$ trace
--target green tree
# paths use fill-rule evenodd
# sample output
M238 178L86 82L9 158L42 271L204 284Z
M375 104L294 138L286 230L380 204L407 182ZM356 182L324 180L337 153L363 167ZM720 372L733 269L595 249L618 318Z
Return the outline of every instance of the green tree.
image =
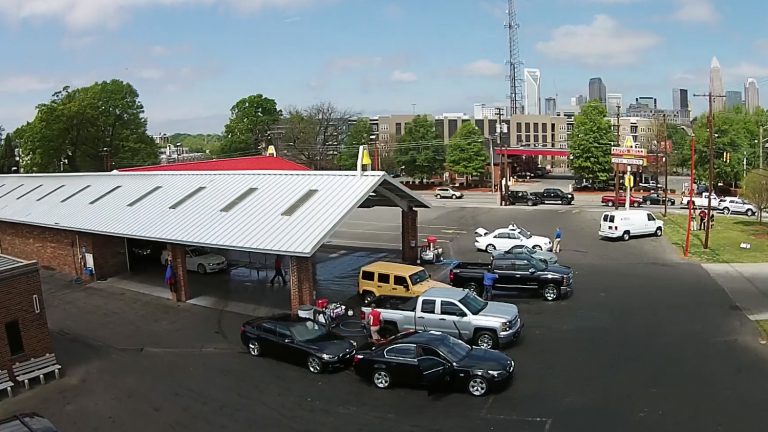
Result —
M265 144L269 142L269 130L280 121L282 113L277 107L275 100L266 97L261 94L255 94L241 99L233 105L230 111L230 118L224 129L224 141L221 146L220 152L227 155L250 152L260 154L266 150Z
M219 154L221 144L223 141L223 136L220 134L197 134L175 133L170 135L170 141L172 144L181 143L183 147L189 149L190 152L195 153L209 153L213 155Z
M360 145L368 145L372 131L368 118L359 118L354 124L345 137L343 147L336 160L337 165L340 169L347 170L355 170L357 166L358 153ZM375 157L372 153L370 157Z
M16 144L12 134L8 132L2 140L2 146L0 146L0 174L5 174L12 173L13 169L14 168L18 167L15 150L16 150ZM2 135L3 129L0 125L0 136Z
M574 126L570 143L571 167L575 174L585 179L596 181L605 181L610 177L613 171L611 160L610 148L615 141L615 135L610 121L606 119L607 113L605 106L596 100L591 100L582 106L580 114L575 117Z
M744 159L747 158L747 168L758 166L758 150L758 127L765 112L761 110L753 114L747 113L738 106L736 109L720 112L714 114L713 144L714 162L714 182L727 184L735 187L741 180L744 174ZM696 138L696 176L699 181L708 181L709 165L709 138L706 114L701 114L694 123L694 131Z
M744 180L743 189L743 195L758 208L758 221L762 224L762 212L768 210L768 169L755 169L748 173Z
M398 165L404 168L405 174L411 177L423 179L432 177L443 172L445 165L445 157L446 149L435 128L434 122L425 115L415 116L411 122L406 124L404 133L397 144L395 154Z
M457 175L465 177L483 174L490 157L486 152L483 144L484 140L483 134L475 125L470 122L464 122L456 133L450 140L447 150L446 159L446 167L451 171Z
M668 139L672 141L672 146L671 153L669 156L669 163L671 171L679 173L690 170L690 160L691 156L690 145L691 138L687 131L679 126L667 123L667 133Z
M334 166L333 160L345 141L351 120L355 116L351 111L339 108L330 102L320 102L304 108L293 107L288 109L283 122L284 134L282 138L283 143L280 147L286 156L298 162L317 169L326 169Z
M35 119L14 131L14 137L19 140L23 157L22 164L25 172L51 172L61 170L61 160L67 160L66 171L101 171L118 167L144 165L158 162L156 144L146 132L147 123L138 93L132 85L119 80L110 80L71 90L68 86L55 93L49 102L38 105ZM105 161L111 161L110 166L105 166Z

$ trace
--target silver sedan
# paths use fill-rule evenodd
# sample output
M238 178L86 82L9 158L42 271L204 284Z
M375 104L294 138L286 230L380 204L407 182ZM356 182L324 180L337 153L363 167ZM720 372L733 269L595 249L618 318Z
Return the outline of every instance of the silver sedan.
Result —
M505 251L503 250L497 250L492 253L492 257L503 255L514 254L526 254L543 261L551 265L556 264L558 260L557 255L551 252L537 250L527 246L523 245L516 245Z

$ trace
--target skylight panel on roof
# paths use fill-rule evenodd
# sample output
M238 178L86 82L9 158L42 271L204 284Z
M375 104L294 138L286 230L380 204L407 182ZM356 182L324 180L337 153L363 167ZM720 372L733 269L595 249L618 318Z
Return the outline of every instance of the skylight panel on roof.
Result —
M19 185L9 190L0 196L0 198L2 198L6 196L20 188L24 186L24 184L19 184Z
M169 207L169 209L176 209L195 196L207 188L205 187L199 187L194 190Z
M39 188L42 187L42 184L40 184L19 196L19 197L15 198L18 200L26 196L32 192L33 192Z
M87 185L72 194L68 196L59 202L63 203L67 201L84 191L90 187L90 185Z
M294 214L315 195L319 191L316 189L311 189L306 192L300 197L280 215L285 216L291 216Z
M36 201L40 201L59 190L63 188L66 185L61 185L43 195L36 200Z
M239 195L220 210L222 212L228 212L235 208L239 204L246 199L256 191L259 189L257 188L249 188Z
M162 188L162 186L155 186L155 187L140 196L133 201L126 205L129 207L132 207L139 203L149 196Z
M121 186L116 186L106 192L100 196L91 201L89 204L91 204L91 205L96 203L105 197L109 195L115 191L121 188Z

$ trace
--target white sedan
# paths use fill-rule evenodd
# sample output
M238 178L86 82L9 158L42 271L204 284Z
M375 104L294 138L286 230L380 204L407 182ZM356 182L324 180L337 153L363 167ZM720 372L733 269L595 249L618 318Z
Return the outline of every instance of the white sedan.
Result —
M193 247L191 248L187 248L186 261L186 266L188 271L196 271L201 274L223 270L227 268L227 262L225 257L217 254L212 253L204 249Z
M475 247L479 250L484 250L491 253L497 250L507 250L514 246L519 245L527 246L533 249L548 251L552 249L552 243L550 239L546 237L533 235L525 229L511 226L506 228L501 228L494 231L490 232L482 228L476 229Z

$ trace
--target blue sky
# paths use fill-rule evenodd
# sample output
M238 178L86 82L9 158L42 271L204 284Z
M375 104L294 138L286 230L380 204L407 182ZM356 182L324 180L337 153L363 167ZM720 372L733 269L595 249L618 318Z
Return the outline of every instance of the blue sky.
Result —
M11 129L34 117L34 107L64 85L78 86L113 78L125 79L138 88L149 119L150 132L221 132L234 102L247 94L262 93L277 100L280 107L301 106L328 100L340 107L367 115L411 112L414 103L418 112L471 112L473 102L495 103L505 101L504 62L507 50L504 24L506 1L477 0L0 0L0 47L4 56L0 70L0 124ZM763 0L517 0L520 28L521 57L526 66L542 70L542 97L557 95L561 105L577 94L586 94L589 77L602 76L609 92L623 93L625 105L638 96L656 96L661 106L671 106L671 88L682 87L694 92L706 92L709 63L715 54L722 64L726 89L742 89L746 76L757 77L761 85L768 85L768 33L763 32L768 3ZM700 111L705 103L694 99L694 111Z

